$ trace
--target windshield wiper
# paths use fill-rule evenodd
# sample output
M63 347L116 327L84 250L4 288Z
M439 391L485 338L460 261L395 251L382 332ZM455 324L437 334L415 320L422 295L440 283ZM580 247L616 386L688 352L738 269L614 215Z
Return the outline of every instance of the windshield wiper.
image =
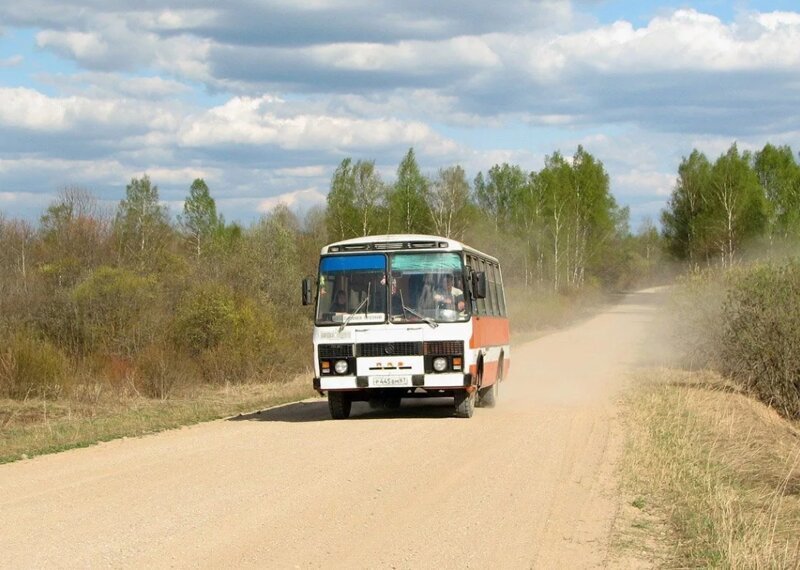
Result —
M371 292L371 283L368 284L367 294L363 301L359 305L343 322L339 328L339 333L341 333L353 317L358 313L361 308L366 306L370 298ZM365 318L368 313L368 309L365 308Z
M430 325L433 330L440 325L430 317L424 317L410 307L406 307L406 303L403 299L403 293L401 290L400 295L400 305L402 305L404 314L407 311L416 317L423 320Z

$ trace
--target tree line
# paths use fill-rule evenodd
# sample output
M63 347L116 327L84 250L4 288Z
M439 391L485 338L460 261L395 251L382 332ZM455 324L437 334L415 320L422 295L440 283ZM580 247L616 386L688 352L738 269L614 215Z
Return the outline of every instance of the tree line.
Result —
M544 167L539 171L528 171L517 165L502 163L478 173L470 185L462 166L442 168L430 178L420 172L413 149L408 151L398 166L396 180L391 184L384 183L373 161L344 159L335 171L327 199L326 222L329 237L334 240L384 233L415 233L434 234L465 241L502 258L505 274L526 287L548 287L556 291L582 287L587 281L600 279L609 284L632 268L641 246L631 243L628 208L619 207L610 191L609 177L601 161L579 146L571 158L556 152L546 158Z
M705 154L696 149L679 164L676 183L662 217L663 233L667 250L676 258L694 265L719 263L723 266L732 266L747 247L773 249L788 243L796 243L800 236L800 168L790 147L767 144L758 152L740 151L735 143L712 163Z

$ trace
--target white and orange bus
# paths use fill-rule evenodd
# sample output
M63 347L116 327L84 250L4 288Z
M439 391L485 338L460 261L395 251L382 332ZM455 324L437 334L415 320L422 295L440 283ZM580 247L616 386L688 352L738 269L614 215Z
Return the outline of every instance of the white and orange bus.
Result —
M327 396L331 416L336 419L349 418L352 402L361 401L391 409L399 407L403 398L422 397L453 397L456 416L471 417L475 406L493 407L497 401L499 384L507 377L510 364L509 329L501 270L497 259L451 239L426 235L384 235L370 236L333 243L322 249L315 292L310 278L303 281L303 304L310 305L316 299L314 335L314 389Z

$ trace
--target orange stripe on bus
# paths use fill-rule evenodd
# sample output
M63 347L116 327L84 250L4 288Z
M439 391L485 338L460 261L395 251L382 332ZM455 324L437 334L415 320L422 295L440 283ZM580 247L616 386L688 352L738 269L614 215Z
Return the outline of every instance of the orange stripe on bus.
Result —
M476 348L505 345L509 344L510 333L509 332L509 323L508 319L503 317L473 316L473 333L470 342L470 348Z

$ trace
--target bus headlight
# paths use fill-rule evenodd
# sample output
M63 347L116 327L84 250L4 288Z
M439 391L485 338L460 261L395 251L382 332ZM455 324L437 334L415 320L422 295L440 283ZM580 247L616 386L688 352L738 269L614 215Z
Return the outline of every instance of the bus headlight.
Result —
M339 360L335 362L334 369L337 374L345 374L348 370L348 364L346 360Z
M438 357L433 360L432 364L433 368L436 372L442 372L446 370L448 365L447 359L443 357Z

